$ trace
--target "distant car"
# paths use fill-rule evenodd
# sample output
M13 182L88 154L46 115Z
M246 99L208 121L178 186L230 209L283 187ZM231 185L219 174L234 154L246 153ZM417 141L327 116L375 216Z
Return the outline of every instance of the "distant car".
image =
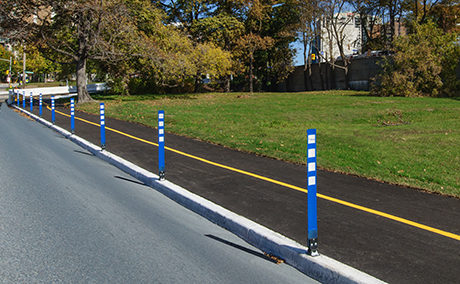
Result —
M372 57L383 56L390 56L394 54L394 52L389 50L378 50L376 51L371 51L370 55L368 55L368 52L362 54L358 54L346 55L345 56L348 60L360 58ZM342 58L343 57L339 56L335 59L338 61L342 60Z
M371 56L389 56L393 54L394 54L394 52L389 50L379 50L377 51L373 51L371 52Z
M349 60L350 60L354 58L357 58L355 57L359 55L356 54L353 54L349 55L345 55L345 58ZM342 57L340 56L338 56L336 60L338 61L342 60Z

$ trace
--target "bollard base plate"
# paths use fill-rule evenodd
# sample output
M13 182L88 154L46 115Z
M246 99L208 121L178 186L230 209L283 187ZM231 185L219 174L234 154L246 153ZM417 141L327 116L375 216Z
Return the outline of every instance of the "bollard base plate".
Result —
M314 256L319 256L319 252L317 251L318 247L318 242L317 238L311 238L313 239L308 239L308 254L311 256L316 257Z

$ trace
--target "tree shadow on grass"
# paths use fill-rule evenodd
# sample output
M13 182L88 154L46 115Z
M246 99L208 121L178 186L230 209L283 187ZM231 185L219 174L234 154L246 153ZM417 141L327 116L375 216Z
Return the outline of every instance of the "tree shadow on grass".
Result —
M171 99L190 100L197 99L196 95L190 94L147 94L127 95L125 96L108 93L102 93L98 94L92 94L92 98L96 100L111 101L147 101L163 99L168 98L166 99Z
M360 91L357 93L350 94L347 96L354 97L363 97L382 98L404 98L404 96L382 96L378 94L372 94L368 91ZM460 96L454 97L435 97L425 96L425 98L442 99L449 99L453 100L460 101ZM419 97L412 97L415 98L421 98ZM406 97L409 98L411 97Z

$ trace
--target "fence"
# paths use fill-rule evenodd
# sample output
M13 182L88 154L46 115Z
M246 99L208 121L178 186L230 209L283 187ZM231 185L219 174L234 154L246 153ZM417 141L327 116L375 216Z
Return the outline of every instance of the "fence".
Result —
M320 90L342 89L363 90L369 90L372 78L378 74L382 68L378 63L383 57L368 57L366 58L361 58L351 59L347 74L346 74L344 69L336 67L334 68L326 63L317 63L311 65L311 76L308 75L308 71L304 71L304 66L297 66L294 72L288 77L286 81L278 84L277 91L282 92L294 92ZM334 63L343 67L343 61L339 61ZM348 76L349 87L346 86L346 76Z
M346 86L344 69L338 68L339 67L332 68L328 63L314 64L311 65L311 76L308 76L308 71L304 71L304 66L297 66L294 72L288 77L286 81L278 84L275 91L282 92L291 92L312 91L325 90L344 89L369 91L373 80L383 68L377 63L383 59L383 57L365 57L363 58L352 58L348 67L348 73L349 87ZM460 61L456 70L458 80L460 80ZM343 62L339 61L335 63L342 66Z

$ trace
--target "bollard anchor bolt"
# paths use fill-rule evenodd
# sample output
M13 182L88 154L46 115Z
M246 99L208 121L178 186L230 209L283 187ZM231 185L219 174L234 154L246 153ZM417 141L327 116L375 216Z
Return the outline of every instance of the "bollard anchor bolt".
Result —
M319 254L317 250L318 248L318 242L317 238L311 238L313 239L308 239L308 245L309 251L308 249L308 254L312 256L319 256Z

